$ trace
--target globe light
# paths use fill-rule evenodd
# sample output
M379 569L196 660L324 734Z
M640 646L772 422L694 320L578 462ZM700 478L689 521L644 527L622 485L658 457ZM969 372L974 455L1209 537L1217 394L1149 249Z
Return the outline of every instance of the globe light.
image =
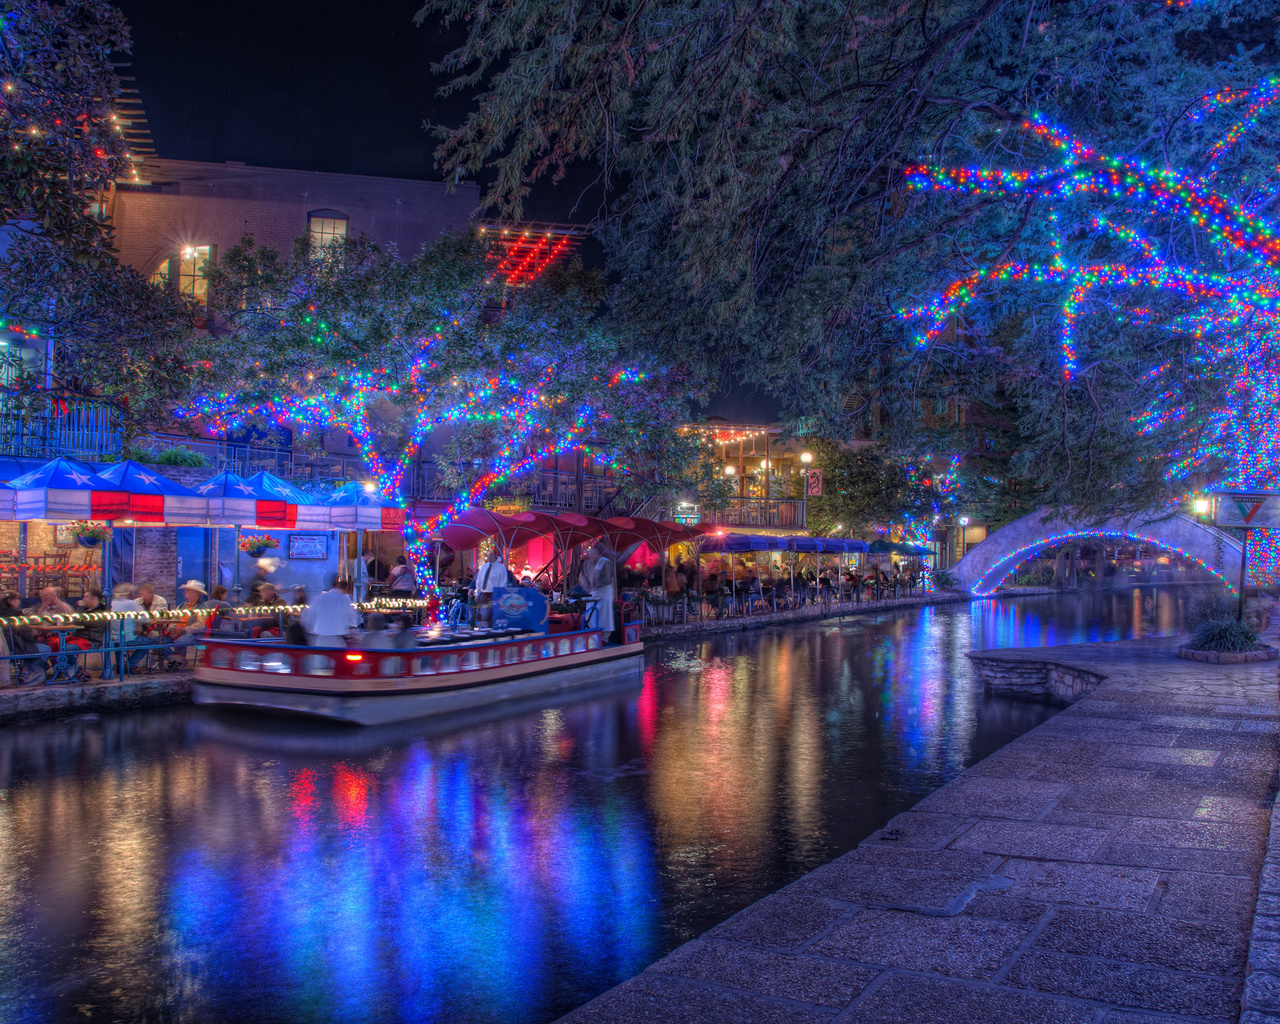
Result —
M970 521L969 517L965 516L960 516L958 522L963 527L967 527Z
M812 463L814 456L809 452L802 452L800 455L800 461L806 465Z
M724 468L724 474L727 476L731 476L735 475L736 471L735 467L731 465L726 465Z
M761 468L766 470L770 468L770 460L766 459L761 459Z

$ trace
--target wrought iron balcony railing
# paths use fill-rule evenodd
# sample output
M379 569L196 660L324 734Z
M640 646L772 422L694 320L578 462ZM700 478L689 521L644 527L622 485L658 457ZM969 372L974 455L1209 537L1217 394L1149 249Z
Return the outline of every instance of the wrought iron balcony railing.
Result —
M89 460L117 457L121 451L122 441L118 412L105 403L90 399L42 397L38 404L24 396L0 396L0 451L9 456L49 459L61 456Z

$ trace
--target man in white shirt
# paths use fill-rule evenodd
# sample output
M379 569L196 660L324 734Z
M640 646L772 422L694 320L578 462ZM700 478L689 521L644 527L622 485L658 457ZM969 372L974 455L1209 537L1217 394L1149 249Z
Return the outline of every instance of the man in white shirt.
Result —
M584 576L588 579L587 588L596 602L598 617L597 624L607 642L614 627L615 564L605 542L599 541L589 549L584 560Z
M490 549L486 562L477 572L473 582L473 592L477 607L477 616L480 621L491 622L493 591L496 587L506 587L511 585L506 567L499 561L499 552L496 546Z
M346 647L346 637L359 625L359 616L350 598L351 585L348 581L335 579L332 588L318 596L301 614L301 623L308 636L311 645L321 647Z

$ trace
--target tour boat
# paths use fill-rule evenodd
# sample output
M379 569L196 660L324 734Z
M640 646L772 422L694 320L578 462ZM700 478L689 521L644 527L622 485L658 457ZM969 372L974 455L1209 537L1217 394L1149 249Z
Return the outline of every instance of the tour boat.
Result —
M644 645L638 638L638 624L626 623L622 644L609 644L597 628L552 634L514 629L448 631L440 627L420 631L417 648L397 649L295 647L262 640L209 637L202 662L197 667L193 697L196 704L257 709L362 725L377 725L455 712L599 684L605 676L642 675Z

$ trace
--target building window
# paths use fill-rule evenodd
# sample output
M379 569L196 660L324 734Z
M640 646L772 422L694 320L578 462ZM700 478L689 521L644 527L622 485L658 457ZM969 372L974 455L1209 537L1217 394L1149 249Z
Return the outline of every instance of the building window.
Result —
M173 266L177 265L177 289L180 294L193 298L201 304L206 303L208 283L205 276L210 254L210 246L184 247L177 256L166 259L152 275L151 283L163 286L168 284Z
M933 413L937 416L943 416L947 414L949 401L947 396L935 396L933 403Z
M308 216L310 245L314 248L321 247L344 240L348 233L348 219L346 215L331 209L311 212Z

